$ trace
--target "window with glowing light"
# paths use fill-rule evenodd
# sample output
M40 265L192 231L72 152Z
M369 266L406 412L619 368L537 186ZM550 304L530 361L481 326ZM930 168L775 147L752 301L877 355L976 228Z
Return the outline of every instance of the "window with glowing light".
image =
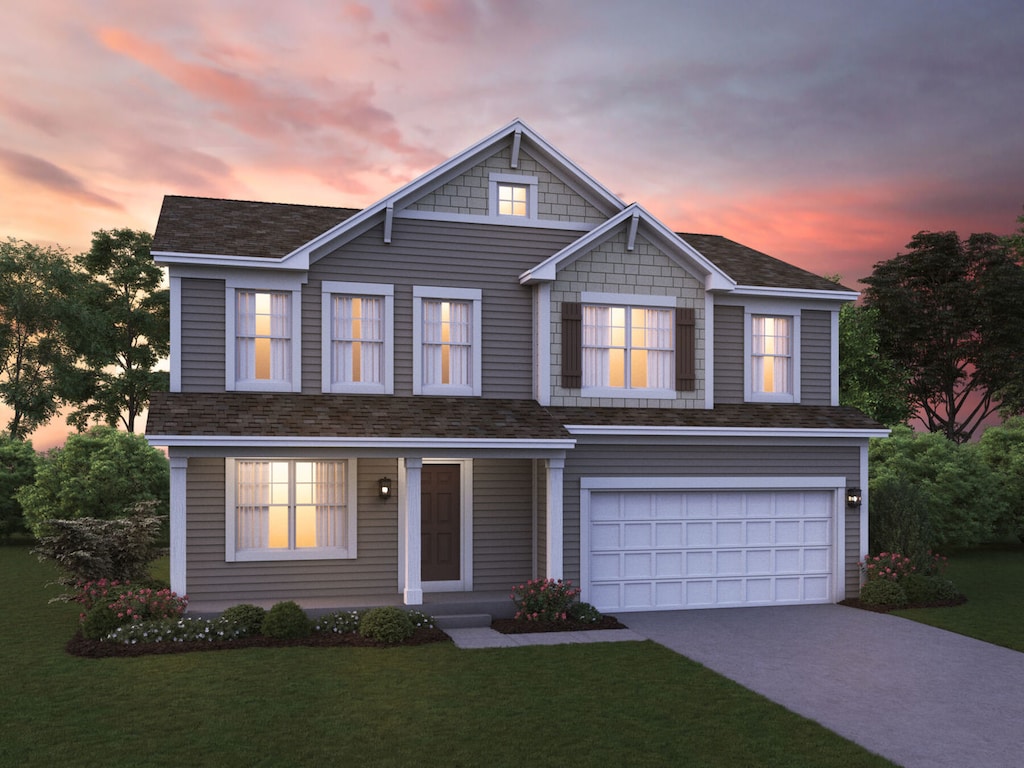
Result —
M331 345L332 381L336 382L384 385L384 300L379 297L334 296L332 303L332 326Z
M789 395L793 393L793 363L792 318L779 316L755 315L751 318L751 382L753 394Z
M481 341L480 320L480 291L463 289L437 289L414 287L414 345L416 349L414 363L414 394L465 395L480 395L480 345Z
M233 505L228 509L229 523L228 560L340 558L355 557L354 522L351 512L355 502L350 497L349 461L268 459L252 460L234 460Z
M586 390L649 390L666 392L673 391L675 370L673 333L674 315L672 309L619 306L587 306L583 307L582 325L583 339L582 352L584 394L590 394Z
M497 185L498 215L528 217L528 198L529 188L525 185L500 183Z
M242 385L249 383L291 383L291 335L292 329L291 310L292 294L288 292L267 292L239 290L236 294L235 338L235 383Z

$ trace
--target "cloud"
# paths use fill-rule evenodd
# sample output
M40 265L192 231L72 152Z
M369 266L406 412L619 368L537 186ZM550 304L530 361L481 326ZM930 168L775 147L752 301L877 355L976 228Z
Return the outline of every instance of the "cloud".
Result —
M0 148L0 162L10 174L21 179L46 188L50 191L79 201L88 205L121 210L122 206L113 200L89 190L81 180L66 170L44 159L15 151Z

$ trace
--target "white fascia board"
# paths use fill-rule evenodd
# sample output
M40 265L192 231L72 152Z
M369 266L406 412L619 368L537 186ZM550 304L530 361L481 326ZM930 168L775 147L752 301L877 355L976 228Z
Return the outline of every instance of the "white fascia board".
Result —
M152 446L175 447L260 448L326 448L412 450L428 455L440 452L484 450L526 450L565 451L574 448L576 441L570 438L557 440L531 439L515 440L495 439L380 438L314 437L215 436L163 435L147 435L146 439Z
M478 214L465 214L407 209L395 214L396 219L435 221L473 224L498 225L505 227L514 227L568 231L588 232L599 226L592 223L563 221L544 219L528 219L518 220L511 217L501 217Z
M791 298L805 300L824 300L838 302L845 302L854 301L860 296L860 292L844 290L839 291L816 289L805 289L759 286L736 285L732 295L739 296L752 296L782 298Z
M162 266L234 267L270 269L282 269L298 271L308 270L308 258L304 259L300 258L285 264L287 257L272 257L234 256L211 254L199 254L163 251L153 251L152 255L155 263Z
M566 429L573 435L649 437L728 437L761 438L817 438L860 439L889 437L890 429L782 428L714 427L617 426L581 425L566 425Z

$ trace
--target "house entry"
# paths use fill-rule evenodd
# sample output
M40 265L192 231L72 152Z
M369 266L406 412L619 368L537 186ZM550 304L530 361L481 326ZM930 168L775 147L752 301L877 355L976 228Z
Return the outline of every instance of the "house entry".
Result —
M461 517L460 501L461 493L460 464L423 464L421 479L421 576L423 581L458 581L461 577L460 525Z

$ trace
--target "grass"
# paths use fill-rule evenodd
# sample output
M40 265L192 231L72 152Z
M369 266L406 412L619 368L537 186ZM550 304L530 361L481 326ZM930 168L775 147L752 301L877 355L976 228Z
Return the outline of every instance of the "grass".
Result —
M0 766L285 766L330 764L372 766L591 766L884 766L892 763L652 642L461 651L448 644L392 649L334 648L260 649L112 659L81 659L64 654L63 646L75 629L76 606L46 603L59 589L44 586L56 573L20 547L0 547L0 579L8 586L0 626L0 662L4 671L0 711Z
M960 606L949 608L913 609L894 611L896 615L1016 650L1024 652L1024 545L1007 544L960 552L950 557L948 575L960 591L968 597L968 602Z

